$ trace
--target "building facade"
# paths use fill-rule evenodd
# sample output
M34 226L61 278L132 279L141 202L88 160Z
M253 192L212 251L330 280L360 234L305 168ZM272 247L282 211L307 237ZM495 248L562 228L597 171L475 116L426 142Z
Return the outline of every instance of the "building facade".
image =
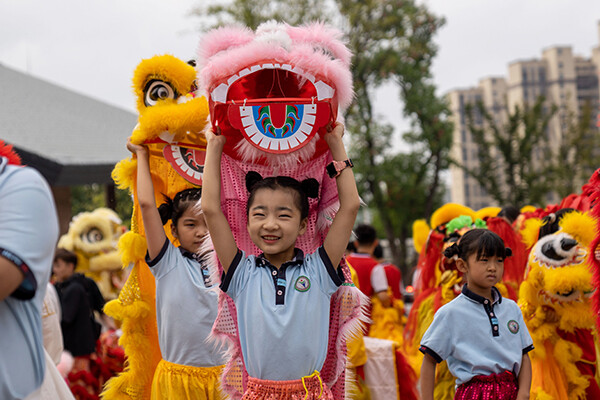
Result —
M597 124L600 101L600 46L595 47L590 58L586 58L573 54L571 46L555 46L543 50L541 58L537 59L515 61L509 64L506 77L490 77L481 79L476 87L450 91L447 95L454 123L453 142L451 153L452 158L469 169L479 168L478 147L469 133L467 113L469 106L481 102L498 127L507 122L508 110L531 105L542 95L546 100L545 107L557 106L557 111L550 121L545 136L547 147L555 152L563 144L566 132L588 107L592 112L591 124L592 134L600 134ZM501 206L460 166L452 165L450 169L451 185L451 201L477 209L489 206ZM484 118L474 108L473 121L476 127L483 127L485 123ZM539 159L549 156L539 148L533 156ZM551 195L546 201L555 202L561 199ZM598 27L598 41L600 44L600 21ZM493 154L497 149L484 149ZM505 191L511 188L500 188Z

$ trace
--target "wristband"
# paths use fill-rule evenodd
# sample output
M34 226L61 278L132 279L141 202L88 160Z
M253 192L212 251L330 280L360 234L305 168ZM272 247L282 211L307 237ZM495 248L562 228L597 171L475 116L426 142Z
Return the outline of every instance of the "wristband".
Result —
M355 166L354 165L351 159L345 159L347 160L339 161L333 161L326 166L326 170L328 175L330 178L334 178L338 176L341 172L343 170L348 167L352 168Z

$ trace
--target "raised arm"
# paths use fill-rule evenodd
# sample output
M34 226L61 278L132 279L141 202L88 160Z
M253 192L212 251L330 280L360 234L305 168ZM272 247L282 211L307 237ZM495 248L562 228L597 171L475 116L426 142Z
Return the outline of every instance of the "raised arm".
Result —
M237 246L228 222L221 208L221 158L223 149L225 142L225 137L220 135L216 135L210 130L206 133L207 147L203 176L203 181L201 205L217 256L222 265L223 269L227 272L238 251Z
M339 197L340 207L334 219L324 242L324 248L334 266L338 265L343 255L350 237L360 205L360 201L354 176L351 168L346 168L335 178ZM342 139L344 131L344 126L340 123L336 123L332 131L326 134L324 138L328 144L334 161L345 161L348 157Z
M142 216L147 243L149 257L153 259L159 254L166 240L166 235L164 231L162 222L157 207L154 194L154 189L149 166L149 153L146 146L133 144L129 138L127 147L137 158L137 198Z

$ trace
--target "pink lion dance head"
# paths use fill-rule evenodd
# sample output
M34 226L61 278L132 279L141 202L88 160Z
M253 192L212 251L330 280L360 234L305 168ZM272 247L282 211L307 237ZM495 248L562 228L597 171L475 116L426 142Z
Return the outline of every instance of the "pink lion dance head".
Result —
M298 238L296 245L308 255L321 246L338 203L336 182L327 176L325 168L332 158L323 137L329 124L339 119L340 111L349 106L353 96L350 66L351 54L341 41L341 32L319 23L300 27L269 21L255 31L238 27L227 27L212 30L201 41L197 63L199 87L208 100L211 122L227 139L222 160L222 207L231 227L238 246L248 254L258 254L259 250L251 241L246 229L247 219L245 210L248 196L244 182L246 172L253 170L264 176L285 175L301 180L308 177L317 179L320 185L318 199L311 199L307 233ZM345 338L359 327L365 301L352 284L346 267L348 285L343 286L332 296L328 355L320 375L338 399L344 397ZM231 360L226 367L222 387L234 398L239 398L244 391L247 376L240 350L235 306L228 296L221 294L219 313L213 332L214 337L228 342Z

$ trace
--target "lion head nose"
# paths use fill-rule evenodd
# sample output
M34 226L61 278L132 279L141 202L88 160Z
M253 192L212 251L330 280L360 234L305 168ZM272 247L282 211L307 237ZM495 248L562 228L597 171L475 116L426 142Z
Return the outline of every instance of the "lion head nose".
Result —
M576 240L567 238L563 238L561 241L561 248L566 251L570 250L571 249L577 245L578 243Z

